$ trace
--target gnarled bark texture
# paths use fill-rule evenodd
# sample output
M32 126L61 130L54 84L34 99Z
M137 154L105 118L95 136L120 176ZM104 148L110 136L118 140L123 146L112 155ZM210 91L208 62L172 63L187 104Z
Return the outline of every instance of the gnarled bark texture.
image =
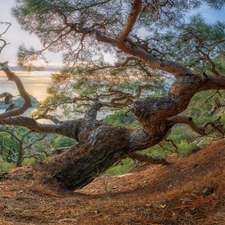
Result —
M93 103L82 119L65 121L58 124L39 124L34 119L20 116L8 117L6 112L0 121L4 124L13 125L24 126L34 131L45 133L58 133L75 139L79 142L57 157L45 160L32 166L32 174L39 174L39 179L41 183L58 184L65 189L74 190L79 189L85 186L120 159L128 157L140 159L147 158L137 154L135 151L142 150L155 145L164 139L168 134L173 126L178 123L186 123L194 130L200 134L204 135L206 126L198 127L191 119L177 115L186 109L193 95L201 90L212 89L225 89L225 77L207 77L204 81L200 75L188 74L185 76L178 76L176 80L171 87L167 96L160 98L146 98L135 101L132 107L132 111L143 128L135 130L131 130L124 127L118 127L103 123L96 119L98 110L105 104L98 100ZM158 159L155 159L155 163L159 163ZM166 164L163 160L161 164ZM12 114L13 110L8 112ZM154 161L152 158L150 162Z
M0 64L8 79L16 83L19 91L25 102L21 107L8 111L0 115L0 123L8 125L22 126L36 132L61 134L75 139L78 143L60 155L31 166L33 176L38 174L39 180L43 183L59 183L61 187L71 190L75 190L81 188L92 181L97 176L106 170L118 160L129 156L133 159L144 160L151 162L166 164L165 161L144 156L136 152L155 145L167 137L172 127L178 123L188 124L192 129L200 134L205 136L205 129L209 124L220 129L221 125L218 120L197 126L190 117L179 116L185 110L194 94L203 90L218 89L225 89L225 77L221 76L215 68L215 64L211 58L213 54L216 59L216 53L224 52L224 38L211 40L212 35L218 36L220 32L212 32L209 40L201 35L187 24L183 24L179 18L184 10L196 6L193 2L181 1L143 1L139 0L125 1L80 1L76 5L74 1L45 1L44 8L41 1L30 1L20 0L14 10L14 14L24 29L37 35L43 44L43 49L39 51L28 50L21 48L20 60L28 62L30 58L34 61L47 49L57 52L68 48L65 58L65 62L72 63L71 72L75 70L74 65L78 66L85 59L93 63L92 67L88 65L86 69L93 72L100 69L113 68L138 71L143 75L151 76L151 71L156 70L161 72L162 77L166 73L174 76L175 80L170 89L167 96L155 98L146 98L133 101L134 96L123 94L107 103L100 100L96 93L96 98L85 97L86 101L91 99L93 103L82 119L64 121L53 124L39 124L35 119L19 116L32 104L19 78L9 70L6 62ZM132 130L103 123L97 120L97 112L103 107L122 107L126 103L132 104L132 111L141 125L140 129ZM121 62L112 66L97 66L92 62L92 58L96 58L96 51L92 52L93 48L98 49L97 44L98 42L101 55L107 48L100 48L107 46L112 53L118 51ZM141 39L135 32L144 24L143 28L152 32L158 24L153 22L163 22L167 23L162 28L161 40L158 36L160 32L155 35ZM197 57L194 61L203 65L209 63L211 76L204 74L193 74L191 69L193 57ZM170 38L163 36L168 28L175 33ZM70 103L74 103L81 98L70 98ZM187 64L190 60L188 66L183 64L182 56ZM63 78L68 81L71 73ZM167 20L173 24L170 28ZM6 92L3 96L9 96ZM139 98L139 92L135 98ZM211 31L207 27L207 32Z

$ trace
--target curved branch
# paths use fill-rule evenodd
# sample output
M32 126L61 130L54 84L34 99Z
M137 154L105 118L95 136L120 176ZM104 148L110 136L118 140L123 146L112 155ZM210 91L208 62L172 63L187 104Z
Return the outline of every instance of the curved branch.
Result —
M119 34L117 38L117 42L118 46L122 45L123 47L124 43L123 43L129 34L131 32L134 25L136 21L141 10L142 2L141 0L133 0L132 3L132 7L129 15L125 25L123 29L120 34Z
M23 114L26 110L32 106L30 97L29 95L24 88L23 84L18 76L17 76L12 72L9 70L8 66L8 62L2 62L4 63L0 63L0 65L5 73L9 80L14 81L16 85L19 92L19 93L24 100L24 104L19 107L15 109L5 112L1 114L0 115L0 120L4 119L5 118L14 116Z
M197 47L195 48L197 48L199 52L201 52L206 61L208 61L211 67L211 71L214 75L219 76L220 76L220 74L216 69L216 65L215 64L210 57L208 53L207 55L204 51L201 50L199 46Z
M12 104L13 102L13 95L12 94L8 92L3 92L5 93L0 94L0 98L4 98L3 97L5 98L4 101L5 104Z
M135 46L132 41L128 36L132 29L139 13L142 4L140 0L133 0L133 7L125 25L123 30L116 39L108 37L104 35L98 30L92 27L85 28L80 24L68 23L66 17L64 23L71 28L71 31L75 31L76 33L80 33L84 35L89 34L94 34L97 41L109 44L118 48L122 51L136 58L136 60L140 60L145 63L149 66L153 68L168 72L176 76L189 74L192 72L188 68L179 63L172 61L159 59L155 57L148 52L146 50L143 46L135 43Z
M177 116L175 116L168 119L169 124L168 125L172 127L174 125L180 123L189 125L192 129L193 130L198 133L202 135L207 135L210 133L206 133L206 128L209 126L211 126L224 136L224 132L222 130L223 125L220 121L221 117L220 117L214 121L209 121L205 123L201 126L198 127L193 121L191 117Z
M5 30L1 33L0 32L0 36L5 34L8 30L10 28L11 24L10 22L1 22L0 20L0 25L5 24L7 24L7 26Z
M222 136L224 136L224 132L222 131L223 125L220 121L221 117L220 117L214 121L209 121L204 124L202 125L204 126L202 126L204 130L210 125L211 127L212 125L212 128L216 129L218 132L222 134Z
M7 44L7 42L5 40L0 38L0 41L3 42L2 46L0 48L0 55L3 49L4 49Z
M3 42L2 46L0 48L0 55L2 51L4 49L7 44L8 46L8 43L3 39L1 37L3 35L7 32L11 25L11 23L7 22L1 22L0 20L0 25L5 24L7 25L6 29L1 33L0 32L0 41Z
M206 135L205 131L205 127L204 126L200 127L199 127L193 122L192 117L179 116L175 116L173 117L172 117L168 119L169 125L170 126L172 127L173 126L176 124L180 123L189 125L192 129L193 130L198 133L202 135Z

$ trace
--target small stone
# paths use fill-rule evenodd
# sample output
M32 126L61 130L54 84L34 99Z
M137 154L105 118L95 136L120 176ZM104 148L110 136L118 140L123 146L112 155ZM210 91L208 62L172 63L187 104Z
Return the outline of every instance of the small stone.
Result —
M203 197L205 197L213 193L214 191L214 189L210 187L207 187L203 189L202 192Z

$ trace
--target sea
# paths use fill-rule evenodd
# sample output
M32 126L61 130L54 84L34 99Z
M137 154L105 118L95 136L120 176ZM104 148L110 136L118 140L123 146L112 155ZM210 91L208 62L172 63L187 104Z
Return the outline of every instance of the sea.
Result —
M45 71L34 71L28 72L21 69L17 67L13 68L10 68L12 72L13 72L20 77L21 81L22 81L27 92L34 97L39 101L43 101L48 96L47 89L49 86L51 82L51 74L54 73L61 71L57 68L49 68ZM16 97L14 98L19 97L19 93L17 89L16 84L12 81L7 80L7 78L3 71L0 70L0 93L7 92L11 93L11 94ZM105 117L107 114L111 114L111 112L106 113L105 111L103 112L99 112L97 117L101 118ZM166 85L170 86L173 81L173 79L169 78L167 79L167 83ZM26 113L25 115L29 114L33 110L35 110L35 108L30 108ZM5 111L4 109L0 109L0 113L1 113ZM0 101L4 101L4 99L0 97Z
M59 72L59 70L53 68L52 70L44 71L38 71L28 72L20 70L15 70L11 69L11 71L18 75L21 80L23 83L25 90L39 101L43 101L48 96L47 89L49 86L51 82L51 74L54 73ZM16 84L12 81L7 80L7 78L3 71L0 71L0 93L7 92L11 93L15 98L19 97L19 93L17 89ZM100 117L100 119L104 117L108 114L111 114L108 112L107 114L104 110L104 112L99 112L98 115L98 120ZM29 108L23 115L25 116L29 114L36 109L34 108ZM38 120L38 122L43 123L48 122L45 120ZM4 113L5 109L0 109L0 113ZM56 114L61 112L59 109L56 113ZM62 117L63 120L67 119L66 117ZM4 98L0 99L0 101L4 101ZM83 114L77 117L83 117Z
M39 101L43 101L47 96L47 89L50 84L51 78L51 73L55 71L37 71L29 72L18 70L17 71L13 70L12 70L21 80L22 81L27 92L34 97ZM19 93L15 83L7 78L3 71L0 71L0 93L7 92L11 93L14 97L14 98L19 97ZM0 109L0 113L4 112L5 110ZM1 101L5 100L0 98L0 102Z

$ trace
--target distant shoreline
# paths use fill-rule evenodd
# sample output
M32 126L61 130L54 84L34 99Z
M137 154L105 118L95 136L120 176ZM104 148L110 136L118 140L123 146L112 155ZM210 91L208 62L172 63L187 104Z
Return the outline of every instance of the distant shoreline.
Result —
M19 98L13 99L13 103L18 107L23 104L24 101L22 97L17 97ZM29 108L36 108L39 103L39 102L36 98L31 95L30 95L32 106ZM0 101L0 110L6 110L10 105L11 104L6 104L2 101Z

